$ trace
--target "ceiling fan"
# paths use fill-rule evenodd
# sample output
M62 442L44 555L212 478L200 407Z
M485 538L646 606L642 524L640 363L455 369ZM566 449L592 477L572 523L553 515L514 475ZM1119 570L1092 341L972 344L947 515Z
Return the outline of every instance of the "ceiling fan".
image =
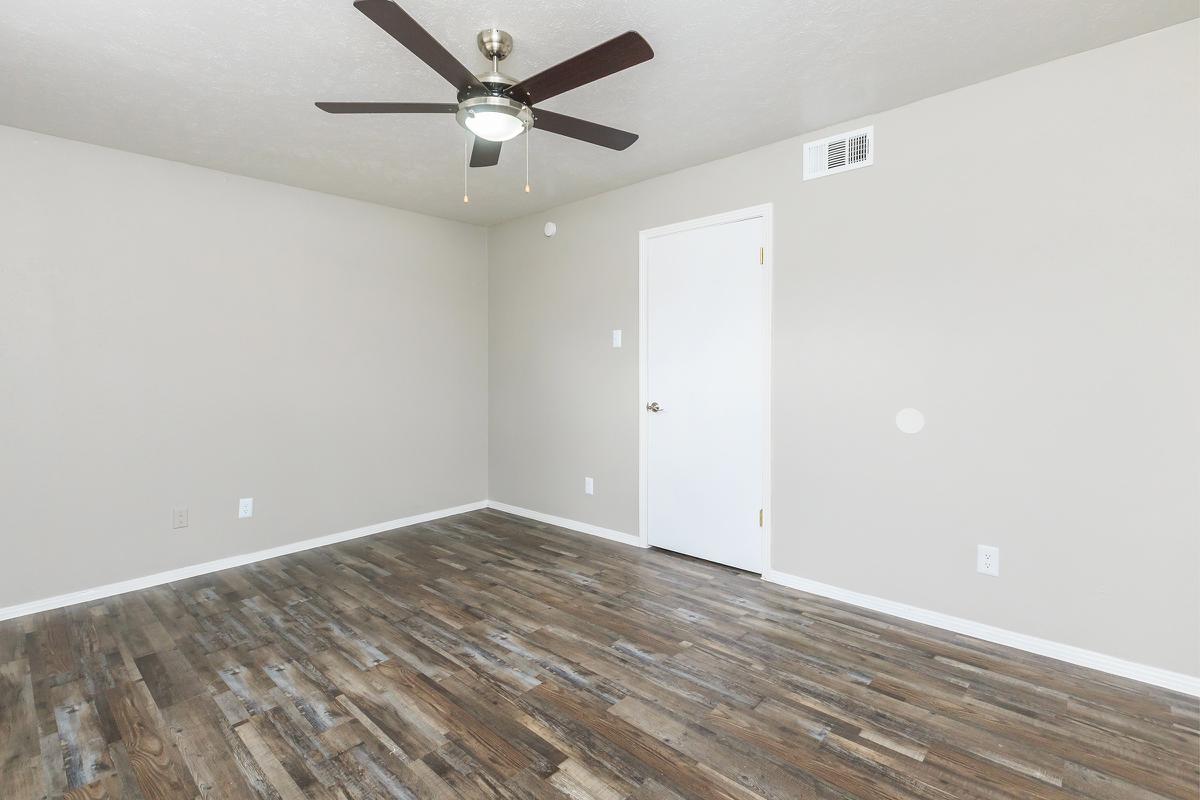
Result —
M638 139L636 134L535 107L552 97L651 59L654 51L637 32L629 31L519 82L499 72L499 62L510 54L514 43L509 33L494 29L482 31L477 36L477 47L492 62L491 71L473 74L392 0L358 0L352 5L453 85L457 92L457 103L353 102L317 102L318 109L337 114L451 113L475 137L469 163L472 168L497 165L502 144L535 128L617 150L624 150Z

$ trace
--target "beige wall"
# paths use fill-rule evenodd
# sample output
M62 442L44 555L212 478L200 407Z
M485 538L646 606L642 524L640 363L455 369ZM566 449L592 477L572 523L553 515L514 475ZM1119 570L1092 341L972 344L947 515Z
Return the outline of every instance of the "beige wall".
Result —
M487 315L486 232L475 227L12 129L0 131L0 607L483 499L486 493ZM190 528L173 532L170 512L177 503L190 507ZM254 496L255 517L236 520L237 500Z
M1198 95L1200 23L1191 22L837 127L875 124L878 160L871 168L801 184L801 139L785 141L490 229L490 493L491 499L626 532L637 531L638 439L638 230L765 202L775 204L773 567L788 573L1193 675L1200 673L1200 369L1200 187ZM973 570L977 542L1001 546L1002 577L984 577ZM907 405L926 412L928 428L916 437L898 433L893 414ZM626 331L622 350L609 346L613 328ZM585 474L596 478L595 497L581 491ZM556 239L540 234L548 219L559 224Z

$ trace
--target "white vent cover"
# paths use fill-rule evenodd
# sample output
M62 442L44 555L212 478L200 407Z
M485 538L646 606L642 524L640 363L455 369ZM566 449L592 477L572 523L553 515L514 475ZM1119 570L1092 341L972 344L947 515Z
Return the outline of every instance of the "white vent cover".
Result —
M861 129L806 143L804 149L803 179L808 180L871 165L874 157L873 125Z

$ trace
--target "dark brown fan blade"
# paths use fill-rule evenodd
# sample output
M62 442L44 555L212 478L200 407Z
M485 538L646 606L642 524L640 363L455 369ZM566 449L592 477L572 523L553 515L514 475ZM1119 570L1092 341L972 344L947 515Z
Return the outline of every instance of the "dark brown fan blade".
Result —
M471 89L484 90L482 84L448 51L409 15L391 0L356 0L355 7L453 85L461 92Z
M545 70L510 87L506 93L521 102L528 104L536 103L646 61L653 57L653 49L637 32L629 31Z
M329 113L336 114L384 114L407 113L455 113L459 107L455 104L435 103L375 102L316 102L316 107Z
M470 167L482 167L495 166L498 162L500 154L502 143L488 140L476 136L472 148L470 163Z
M624 150L634 143L639 137L635 134L565 115L535 108L534 112L534 127L540 129L616 150Z

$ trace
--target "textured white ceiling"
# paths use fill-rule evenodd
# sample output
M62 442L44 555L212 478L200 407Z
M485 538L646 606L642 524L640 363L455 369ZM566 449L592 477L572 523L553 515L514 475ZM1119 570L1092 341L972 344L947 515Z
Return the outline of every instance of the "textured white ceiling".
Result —
M471 204L461 203L465 135L450 115L352 117L327 115L312 107L313 100L454 101L454 89L343 0L4 0L0 5L0 123L470 222L489 224L905 103L1196 17L1197 0L609 0L402 0L405 8L473 71L486 68L473 42L478 29L496 26L512 32L517 46L503 68L520 79L630 28L641 32L657 52L654 60L545 102L546 108L637 132L642 139L620 154L536 130L531 138L534 194L523 194L524 142L507 144L498 167L471 171Z

